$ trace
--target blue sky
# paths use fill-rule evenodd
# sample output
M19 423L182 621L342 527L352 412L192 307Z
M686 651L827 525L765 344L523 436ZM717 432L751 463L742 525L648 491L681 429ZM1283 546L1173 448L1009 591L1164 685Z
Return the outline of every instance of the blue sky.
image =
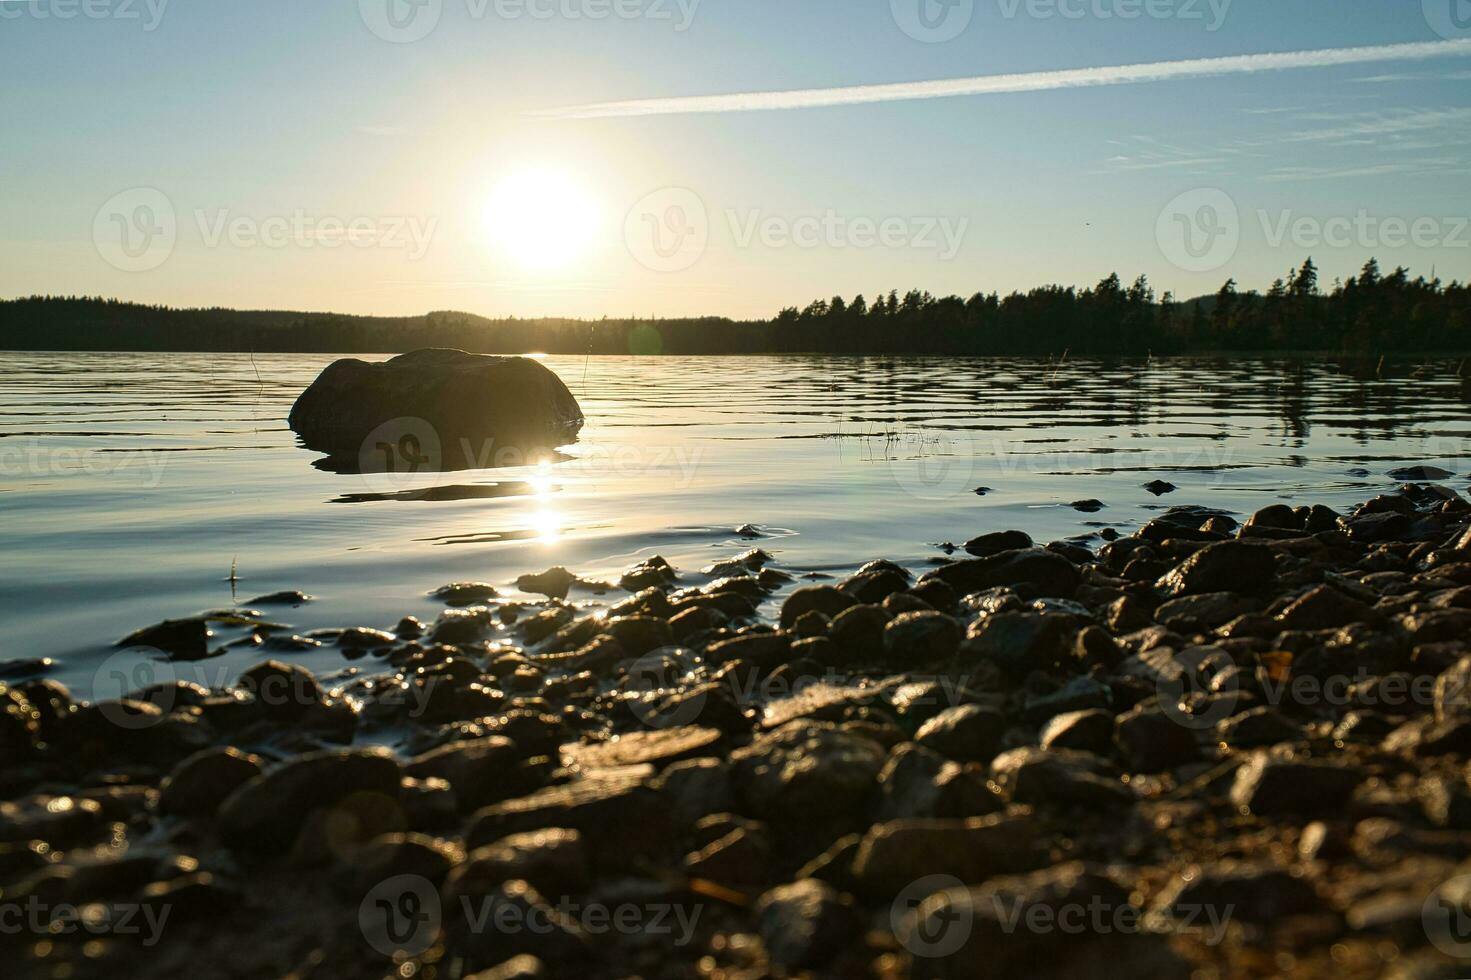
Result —
M1215 290L1227 276L1261 287L1311 253L1328 279L1352 273L1369 256L1449 278L1471 279L1471 51L1471 0L1059 0L976 0L951 10L929 0L434 0L417 11L400 0L116 0L0 1L0 70L6 150L0 164L0 296L77 292L175 304L402 314L456 308L490 315L767 314L820 296L916 287L963 294L1140 274L1185 297ZM809 89L1427 42L1443 44L1434 56L1105 86L798 109L546 119L546 110L614 101ZM948 40L911 37L917 1ZM403 4L400 43L382 38L385 4Z

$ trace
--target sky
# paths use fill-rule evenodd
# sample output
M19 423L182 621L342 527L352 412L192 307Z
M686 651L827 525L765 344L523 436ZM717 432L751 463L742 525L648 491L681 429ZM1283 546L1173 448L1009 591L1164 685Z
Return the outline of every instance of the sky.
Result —
M1312 255L1326 284L1354 273L1368 257L1449 280L1471 276L1471 0L248 0L0 0L0 132L0 296L96 294L149 303L398 315L453 309L493 316L765 316L824 297L922 289L941 295L1095 283L1114 271L1185 298L1215 291L1229 277L1259 289Z

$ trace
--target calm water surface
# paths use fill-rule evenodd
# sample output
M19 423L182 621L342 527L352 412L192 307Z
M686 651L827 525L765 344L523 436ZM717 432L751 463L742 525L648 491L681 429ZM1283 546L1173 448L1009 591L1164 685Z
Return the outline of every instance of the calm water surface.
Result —
M1168 505L1199 502L1243 514L1280 499L1345 506L1394 486L1389 469L1430 462L1462 475L1471 469L1471 389L1453 363L1432 363L1392 378L1357 377L1329 363L1179 360L1127 363L800 357L546 358L580 399L589 423L559 463L397 477L328 473L284 425L291 403L331 358L327 355L1 354L0 359L0 661L49 656L60 662L54 675L86 695L127 632L159 620L233 606L270 591L299 588L320 601L268 614L297 628L392 625L407 612L429 620L441 609L426 593L451 580L487 580L513 595L515 576L560 563L590 578L611 577L642 557L659 554L689 572L752 546L734 530L750 523L785 570L837 575L880 555L919 569L943 554L940 545L990 530L1021 527L1040 541L1095 534L1104 524L1131 529ZM208 664L226 679L262 655L242 649ZM342 655L330 647L298 658L324 674L343 669ZM1179 491L1157 499L1141 486L1160 478ZM1092 515L1067 504L1094 497L1108 505Z

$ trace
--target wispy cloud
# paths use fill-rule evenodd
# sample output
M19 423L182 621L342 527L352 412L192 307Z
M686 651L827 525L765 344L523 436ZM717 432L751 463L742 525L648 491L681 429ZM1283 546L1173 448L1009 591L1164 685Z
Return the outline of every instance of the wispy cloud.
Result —
M1115 66L983 76L902 83L716 95L667 97L569 106L531 112L539 118L572 119L814 108L924 99L1029 92L1352 65L1471 56L1471 38L1431 42L1248 55Z
M1457 71L1442 73L1418 72L1389 73L1362 77L1353 80L1359 83L1378 84L1397 83L1417 81L1464 81L1471 80L1471 71Z
M1450 108L1452 109L1404 110L1347 116L1320 114L1307 114L1300 117L1305 122L1319 121L1343 123L1329 128L1304 130L1285 137L1283 142L1318 142L1347 141L1363 138L1379 138L1446 129L1459 129L1471 121L1471 108Z

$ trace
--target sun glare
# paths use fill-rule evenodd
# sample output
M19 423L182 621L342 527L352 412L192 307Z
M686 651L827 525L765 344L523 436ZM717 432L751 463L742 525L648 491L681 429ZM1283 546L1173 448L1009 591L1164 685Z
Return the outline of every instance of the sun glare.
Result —
M596 231L599 220L599 209L593 196L575 179L561 171L528 169L508 175L495 188L485 213L486 231L497 249L525 268L533 270L550 270L566 267L584 254Z

